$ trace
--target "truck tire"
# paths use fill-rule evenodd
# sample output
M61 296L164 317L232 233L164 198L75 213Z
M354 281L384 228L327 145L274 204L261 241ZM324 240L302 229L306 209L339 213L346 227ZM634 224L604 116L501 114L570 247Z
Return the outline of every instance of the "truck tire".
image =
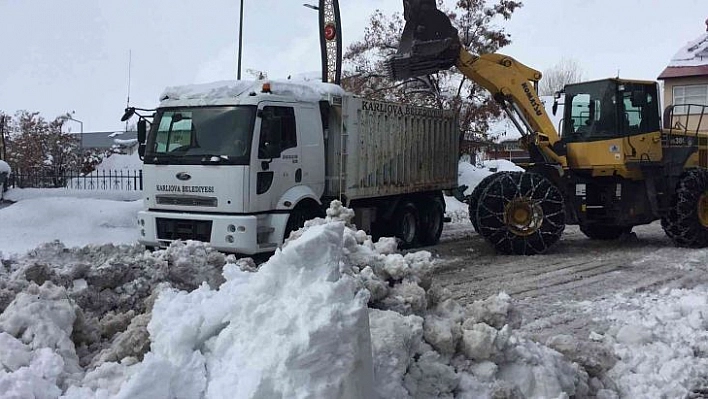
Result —
M393 235L397 238L401 249L407 249L417 246L420 240L420 227L421 227L418 209L412 202L401 202L398 207L393 217Z
M480 196L477 208L477 220L480 234L495 247L498 252L505 254L532 255L544 253L559 240L565 227L565 206L563 196L559 189L543 176L535 173L522 172L504 174L493 180Z
M420 240L422 245L434 245L438 243L444 227L444 207L441 200L437 198L431 198L420 205L421 218L421 225Z
M503 174L516 173L523 173L521 172L515 172L503 171L501 172L497 172L483 178L478 185L474 188L472 192L468 198L468 208L469 218L472 224L475 231L479 232L478 224L477 219L477 207L479 200L479 198L488 185L494 180L499 177Z
M285 230L283 239L285 240L289 237L291 232L299 229L303 227L306 221L322 216L323 214L319 207L308 204L303 205L298 205L291 213L288 219Z
M584 234L589 238L595 240L615 240L620 238L623 234L627 234L631 232L632 228L623 226L599 225L580 225L580 231Z
M679 182L675 193L672 199L668 214L662 220L662 227L669 238L679 247L702 248L708 246L708 171L700 169L695 169L684 173Z

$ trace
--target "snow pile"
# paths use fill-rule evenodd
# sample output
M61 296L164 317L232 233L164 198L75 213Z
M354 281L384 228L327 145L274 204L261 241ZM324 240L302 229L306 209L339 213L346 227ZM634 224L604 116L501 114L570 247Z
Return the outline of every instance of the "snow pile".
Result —
M619 359L606 375L616 381L622 397L669 398L689 397L693 390L708 388L708 286L700 286L691 290L679 289L664 289L657 293L646 293L628 298L620 297L601 302L590 304L588 310L607 315L613 326L603 335L592 333L590 338L611 346Z
M459 162L458 167L458 183L460 186L465 185L468 187L464 192L465 195L470 195L475 187L486 177L496 172L503 171L523 171L523 169L512 162L505 160L486 160L477 165L472 165L471 163L464 161ZM469 218L468 209L467 205L457 200L453 197L446 197L446 216L451 218L452 223L469 223Z
M142 163L137 152L130 154L118 154L116 153L110 154L102 160L100 164L96 165L94 172L109 171L126 171L133 172L142 169ZM131 140L122 140L126 142Z
M2 160L0 160L0 176L1 174L5 174L9 175L11 173L11 169L8 163Z
M16 255L30 250L43 243L61 240L68 246L76 246L90 244L103 244L113 242L136 242L139 234L137 227L137 213L142 207L142 201L121 202L97 199L82 199L70 197L72 194L77 195L96 196L95 190L88 191L57 189L51 189L53 195L65 195L65 197L53 197L35 198L38 192L46 194L47 189L11 189L6 194L6 199L20 202L0 210L0 258ZM72 234L67 235L66 229L72 229Z
M11 168L10 167L5 161L1 160L0 161L0 199L1 201L4 197L5 186L4 184L8 176L11 172Z
M708 33L704 33L698 38L690 42L676 53L671 60L668 67L686 67L708 65Z
M7 298L0 319L0 340L14 355L0 358L0 390L30 396L40 390L49 398L62 393L71 398L106 397L357 397L430 398L513 397L546 398L590 395L587 373L552 349L518 337L513 330L520 322L508 295L501 294L462 308L444 289L431 285L431 254L424 251L403 255L395 252L395 240L385 238L374 244L368 235L348 224L354 213L335 201L326 218L307 222L269 261L257 268L252 261L221 255L203 243L174 243L168 250L142 254L138 246L67 249L57 243L41 247L26 257L5 264L0 275L0 297ZM39 260L57 259L51 270Z

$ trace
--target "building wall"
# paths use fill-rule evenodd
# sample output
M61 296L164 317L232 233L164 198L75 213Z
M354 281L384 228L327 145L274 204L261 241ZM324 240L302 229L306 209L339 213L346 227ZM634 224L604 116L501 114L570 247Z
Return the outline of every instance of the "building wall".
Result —
M665 108L673 104L673 88L676 86L701 85L708 85L708 75L704 76L699 76L675 78L669 78L664 81L663 103ZM690 130L694 130L698 128L698 123L701 115L675 115L673 119L674 123L678 121ZM708 115L705 115L701 124L702 125L700 130L708 130L708 121L705 120Z

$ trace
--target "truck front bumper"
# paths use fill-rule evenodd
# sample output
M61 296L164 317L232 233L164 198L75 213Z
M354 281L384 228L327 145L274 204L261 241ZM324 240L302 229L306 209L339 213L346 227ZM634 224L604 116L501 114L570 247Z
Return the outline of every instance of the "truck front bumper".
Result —
M273 251L279 243L273 243L268 238L277 233L275 229L262 226L264 220L261 220L261 225L259 229L259 217L252 215L225 215L140 211L138 215L138 222L140 229L140 235L139 242L146 246L158 248L166 248L175 240L194 240L208 243L214 248L223 252L251 255L258 253ZM270 225L270 216L265 221Z

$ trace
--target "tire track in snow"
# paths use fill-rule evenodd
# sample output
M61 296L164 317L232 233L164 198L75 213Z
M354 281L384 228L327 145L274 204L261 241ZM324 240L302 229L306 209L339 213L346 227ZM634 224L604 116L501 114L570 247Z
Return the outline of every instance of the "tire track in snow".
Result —
M604 298L618 294L672 288L692 287L702 282L708 282L707 262L693 262L697 266L687 270L678 267L684 257L690 259L694 250L675 248L658 223L635 227L636 238L612 241L588 240L575 225L567 227L561 240L548 254L536 256L498 256L483 239L472 231L465 237L457 226L455 232L456 238L443 240L439 245L426 249L439 256L433 282L451 291L453 297L464 305L503 291L511 295L524 315L522 331L543 343L547 337L559 334L571 334L585 340L591 330L602 332L605 326L601 325L580 308L579 302Z

